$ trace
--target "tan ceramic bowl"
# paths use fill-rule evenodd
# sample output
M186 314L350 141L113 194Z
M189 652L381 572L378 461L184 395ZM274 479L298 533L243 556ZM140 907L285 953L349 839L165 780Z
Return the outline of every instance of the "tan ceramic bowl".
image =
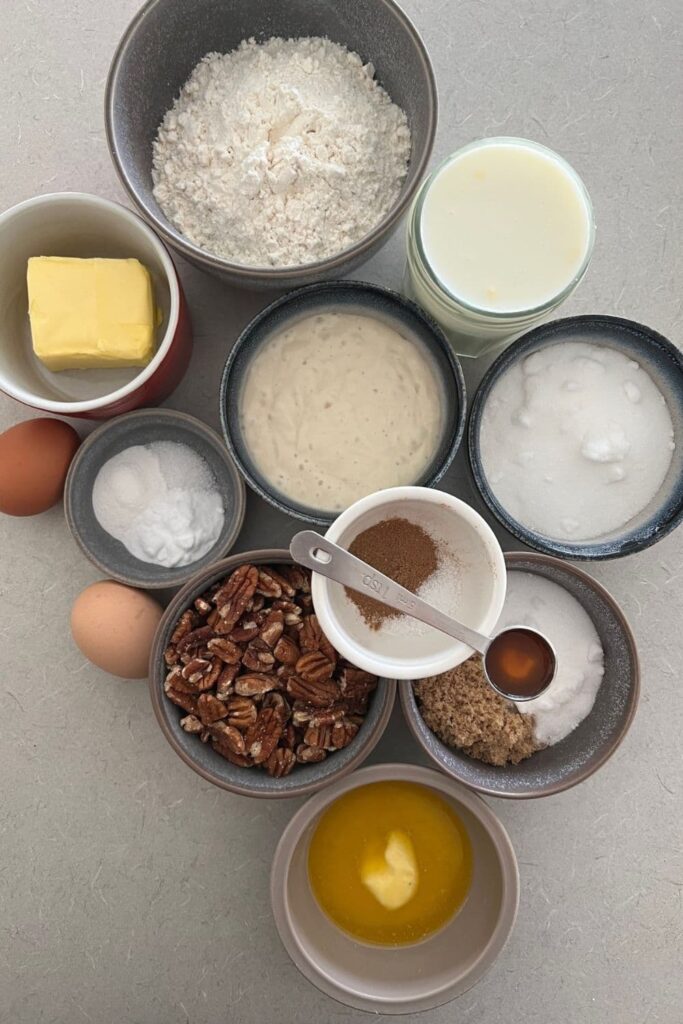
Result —
M519 900L519 878L515 853L503 825L483 800L449 778L429 768L405 764L382 764L359 770L310 799L291 819L276 849L271 876L271 900L276 926L285 948L300 972L321 991L348 1006L378 1014L408 1014L434 1008L462 994L482 978L501 952L513 928ZM471 890L464 905L445 927L424 941L410 946L382 947L360 943L338 929L319 907L308 882L307 859L309 843L320 815L337 797L359 786L385 780L414 782L433 788L452 805L464 823L472 843L474 870Z

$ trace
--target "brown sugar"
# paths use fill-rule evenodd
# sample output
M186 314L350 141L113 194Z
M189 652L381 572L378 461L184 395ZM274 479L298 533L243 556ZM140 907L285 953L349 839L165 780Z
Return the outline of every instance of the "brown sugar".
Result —
M349 548L351 553L401 585L414 592L433 575L439 566L437 546L432 537L420 526L404 518L396 517L384 520L363 531L354 539ZM367 625L374 630L379 629L385 620L397 617L401 614L368 595L345 588L347 596L357 607Z
M543 746L535 740L533 715L521 715L513 705L494 691L485 679L481 657L475 656L449 672L413 683L413 687L425 723L442 742L488 764L499 766L509 763L516 764L530 756Z

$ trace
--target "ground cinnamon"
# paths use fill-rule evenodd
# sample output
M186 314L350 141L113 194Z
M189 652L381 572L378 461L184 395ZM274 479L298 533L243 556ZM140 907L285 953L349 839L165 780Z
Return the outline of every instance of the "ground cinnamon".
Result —
M384 520L361 532L349 547L350 552L393 580L414 592L439 568L437 545L431 536L420 526L404 518L397 517ZM357 606L365 622L371 629L378 630L386 619L398 617L401 613L389 608L370 596L345 588L347 596Z

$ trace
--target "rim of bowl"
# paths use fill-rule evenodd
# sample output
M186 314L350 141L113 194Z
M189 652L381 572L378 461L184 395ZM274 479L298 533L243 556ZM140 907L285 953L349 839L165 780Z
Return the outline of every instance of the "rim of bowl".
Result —
M270 879L271 908L280 939L297 969L315 986L339 1002L367 1011L374 1002L374 1011L396 1014L414 1012L434 1008L448 1002L480 981L502 953L512 933L518 912L520 893L520 877L516 853L507 830L492 808L475 792L450 776L431 767L409 763L389 762L361 768L345 779L336 781L307 801L293 816L285 827L273 856ZM319 972L314 960L303 946L293 925L287 897L287 882L292 858L306 830L318 815L340 796L358 787L380 781L405 781L418 783L442 793L461 804L476 818L492 842L500 866L503 889L497 921L487 943L469 968L464 986L462 982L443 985L429 995L400 1001L401 1009L387 1009L388 1000L376 1000L335 983ZM355 997L355 1002L347 1002L343 995Z
M98 444L101 438L123 422L128 422L133 418L142 420L167 421L171 424L190 424L194 431L203 434L216 450L225 456L223 466L235 491L235 514L232 527L224 544L217 550L210 551L204 557L212 556L212 564L227 553L233 547L242 528L246 510L246 495L244 483L226 451L218 433L198 419L186 413L167 408L134 410L112 419L100 425L82 441L69 467L65 483L63 502L66 522L73 538L87 559L109 578L133 587L149 590L161 590L181 586L203 569L194 563L178 568L175 573L160 580L153 578L155 570L165 568L152 563L139 562L151 573L145 580L126 576L100 560L96 553L87 545L76 526L73 514L73 505L77 499L76 485L80 466L86 453Z
M311 794L350 773L369 756L382 736L390 719L395 701L396 680L383 679L383 706L372 731L364 737L363 742L346 764L324 777L294 785L285 790L279 788L277 779L270 779L271 788L252 789L246 780L244 785L230 782L198 763L178 740L170 728L163 710L167 703L163 690L163 676L161 670L166 633L170 626L206 587L206 581L217 574L228 574L241 564L249 562L256 564L279 563L295 564L287 549L256 549L237 553L217 561L195 573L174 596L164 612L156 630L150 653L148 687L155 717L167 741L184 763L204 779L224 790L249 797L270 799L296 797ZM244 770L248 781L249 772Z
M325 259L310 263L290 265L286 267L252 266L227 261L195 245L169 224L164 223L138 193L129 176L119 150L115 129L115 97L124 53L139 27L153 8L166 0L148 0L127 26L116 48L108 72L104 96L105 128L108 149L117 174L124 188L146 219L150 222L166 241L190 259L214 270L227 272L248 282L255 276L266 278L275 288L281 280L284 287L292 275L307 275L327 272L361 255L394 226L408 209L420 185L432 153L438 117L438 94L434 70L426 47L413 22L393 0L374 0L389 10L411 39L425 73L428 111L424 120L428 125L422 154L414 165L412 150L409 167L416 169L412 184L400 193L392 207L372 230L351 246Z
M154 375L166 356L175 336L178 323L180 306L180 287L176 270L166 247L141 216L118 203L89 193L79 192L58 192L44 194L24 200L0 214L0 231L9 220L24 213L27 209L43 205L48 206L69 200L86 205L99 206L126 221L135 229L141 232L155 249L163 267L170 295L170 308L168 320L163 336L150 363L127 384L116 390L98 398L75 401L59 401L40 398L8 381L4 376L0 377L0 388L10 396L30 407L67 416L104 408L132 394Z
M381 490L360 499L338 516L327 530L325 536L336 544L342 532L355 522L359 516L369 510L404 499L444 505L453 513L468 522L480 537L490 558L494 579L492 596L486 618L475 628L484 633L495 626L503 607L506 590L506 567L503 551L489 524L471 505L450 493L419 486L406 486ZM314 607L325 633L335 648L346 658L355 664L359 663L358 652L352 652L346 632L341 630L332 611L329 596L330 580L314 572L312 579L312 591ZM443 652L425 675L440 674L460 664L464 659L453 662L453 655ZM375 656L362 651L365 664L358 666L380 676L384 675ZM400 680L417 678L397 660L390 673L391 677Z
M635 638L630 625L622 609L610 592L597 580L584 570L550 554L530 551L505 552L506 565L514 569L519 563L528 562L551 566L576 577L597 594L610 608L619 622L629 649L633 666L633 675L626 716L622 724L592 763L581 768L576 776L559 782L537 787L525 792L497 789L463 780L446 767L426 743L416 721L416 715L424 723L412 693L412 680L409 684L410 696L406 687L399 687L402 712L411 733L423 752L441 771L467 788L483 795L505 799L534 799L556 795L572 788L596 773L612 756L620 746L630 729L638 707L641 687L640 661Z
M387 287L359 280L329 280L305 285L274 300L256 314L240 333L226 360L222 374L219 392L219 411L223 437L232 458L250 488L272 506L300 521L329 526L341 513L324 514L313 509L308 513L289 504L287 498L265 488L242 459L234 443L227 412L228 402L227 395L233 368L239 354L257 328L282 307L295 302L302 296L320 291L366 292L390 299L423 321L437 340L449 364L458 400L457 425L444 458L435 471L424 484L410 486L434 488L447 472L461 445L467 420L467 397L464 375L459 359L449 344L442 330L429 314L410 299Z
M500 353L485 373L475 393L469 415L467 446L470 469L478 491L489 510L501 525L518 540L543 554L582 561L598 561L620 558L646 549L673 531L683 521L683 497L667 520L658 527L656 514L638 528L623 535L623 539L599 540L578 542L574 545L551 538L526 527L510 515L496 497L487 480L481 457L480 440L481 420L486 402L496 381L530 349L534 347L539 337L546 340L537 350L562 342L553 336L558 331L587 324L603 323L607 326L615 326L646 337L657 345L678 368L683 380L683 354L670 340L653 329L630 319L604 314L585 314L551 321L529 330ZM604 346L620 349L606 342Z

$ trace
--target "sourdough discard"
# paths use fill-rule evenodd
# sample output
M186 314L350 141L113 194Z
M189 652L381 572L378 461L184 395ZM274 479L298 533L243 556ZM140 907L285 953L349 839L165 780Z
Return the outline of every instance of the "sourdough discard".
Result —
M405 179L410 151L410 133L405 115L374 78L374 68L343 47L324 38L272 39L261 45L250 39L228 54L210 53L199 63L161 123L153 148L154 195L167 217L188 239L207 251L234 262L252 266L290 266L318 261L345 249L365 236L391 208Z

